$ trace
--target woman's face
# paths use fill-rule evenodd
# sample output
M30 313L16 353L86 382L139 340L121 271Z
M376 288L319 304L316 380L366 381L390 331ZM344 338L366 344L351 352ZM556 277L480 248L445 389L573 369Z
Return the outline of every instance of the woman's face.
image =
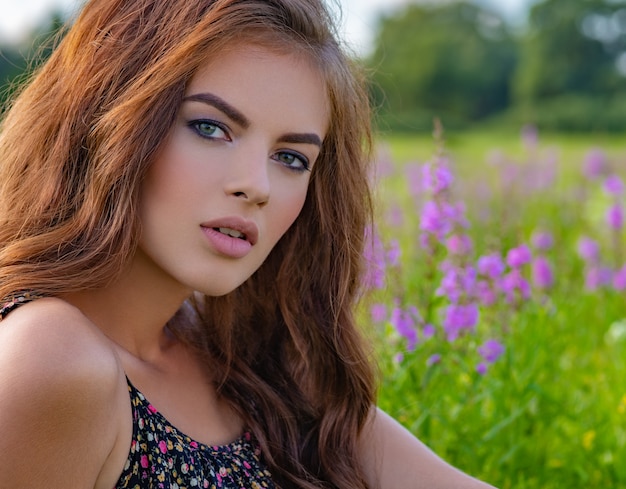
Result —
M136 258L155 280L191 291L199 291L209 295L221 295L232 291L256 271L301 211L307 192L311 170L315 164L329 124L329 106L324 83L318 71L306 61L292 56L278 54L263 48L243 44L228 50L201 68L190 81L177 117L169 136L154 161L143 184L140 205L142 233Z

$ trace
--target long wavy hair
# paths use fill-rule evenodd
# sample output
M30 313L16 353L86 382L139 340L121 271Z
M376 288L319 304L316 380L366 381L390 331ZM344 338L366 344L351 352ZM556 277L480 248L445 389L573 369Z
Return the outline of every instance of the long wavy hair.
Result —
M364 230L372 214L367 174L371 145L369 105L362 75L340 46L331 16L321 0L91 0L57 48L12 103L0 126L0 298L27 290L50 296L103 286L116 279L127 266L137 246L141 227L136 210L142 178L173 124L189 79L208 59L217 59L225 47L237 43L255 43L276 51L309 57L325 78L331 109L330 127L312 174L304 209L258 271L239 288L224 297L197 297L193 302L199 321L185 321L180 313L171 322L171 328L203 357L207 369L217 381L218 392L227 399L259 440L265 459L279 487L366 488L367 484L358 457L358 438L375 400L374 376L367 349L352 314L360 289Z

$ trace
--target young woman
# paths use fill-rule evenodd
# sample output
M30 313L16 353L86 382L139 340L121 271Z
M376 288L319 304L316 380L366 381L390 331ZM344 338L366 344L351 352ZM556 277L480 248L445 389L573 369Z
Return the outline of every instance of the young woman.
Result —
M374 376L351 311L358 294L364 231L370 213L367 180L369 116L363 85L335 40L329 16L319 0L91 0L55 52L5 113L0 134L0 295L3 299L0 328L0 487L92 488L289 487L309 488L488 487L444 463L387 415L374 409Z

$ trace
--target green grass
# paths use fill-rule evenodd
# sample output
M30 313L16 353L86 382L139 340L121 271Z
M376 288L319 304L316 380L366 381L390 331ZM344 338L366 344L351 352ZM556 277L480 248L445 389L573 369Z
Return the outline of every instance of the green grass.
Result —
M445 459L465 471L503 489L602 488L626 488L626 338L618 322L626 318L625 294L611 290L584 291L583 266L575 251L577 238L586 233L600 240L609 265L616 254L601 217L607 202L598 183L584 183L579 173L586 150L598 146L606 151L615 169L625 168L626 143L614 136L543 136L535 153L527 153L515 133L472 133L447 136L446 146L457 171L453 200L461 196L466 202L476 254L529 242L530 233L540 225L554 232L556 244L548 255L555 268L556 284L546 295L535 291L531 300L516 308L506 305L483 310L476 331L450 344L439 330L435 337L420 341L415 351L408 352L390 324L374 325L383 381L380 393L380 404ZM418 209L408 193L404 171L411 162L424 162L432 156L436 148L430 136L385 137L395 169L379 180L381 231L385 243L399 238L403 254L401 267L389 271L388 288L371 294L370 301L391 304L395 297L405 304L415 305L437 323L439 300L432 297L440 275L418 244ZM557 150L558 178L546 188L535 190L512 187L503 191L488 156L496 148L522 167L543 170L550 146ZM477 346L493 336L506 345L506 352L483 376L476 373ZM386 224L385 213L393 205L403 208L405 221L400 229ZM441 361L428 367L427 360L433 354L441 354ZM481 187L486 181L491 189L486 198ZM399 352L405 356L399 363L395 357ZM522 177L514 183L524 188Z

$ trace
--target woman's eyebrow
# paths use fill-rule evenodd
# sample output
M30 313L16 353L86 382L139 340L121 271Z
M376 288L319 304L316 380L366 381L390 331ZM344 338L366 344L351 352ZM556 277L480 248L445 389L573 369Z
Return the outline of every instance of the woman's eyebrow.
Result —
M183 102L191 101L204 103L213 107L219 110L244 129L250 127L250 122L244 114L220 97L212 93L204 92L187 96L183 98ZM288 133L283 135L279 138L279 142L299 144L311 144L320 147L322 146L322 139L316 133Z
M321 148L322 144L322 139L317 134L313 133L288 133L281 136L278 141L283 143L306 144L311 144L317 146Z
M191 101L204 103L218 109L237 124L245 129L250 126L250 122L243 113L242 113L237 109L217 95L210 93L199 93L184 97L182 102Z

